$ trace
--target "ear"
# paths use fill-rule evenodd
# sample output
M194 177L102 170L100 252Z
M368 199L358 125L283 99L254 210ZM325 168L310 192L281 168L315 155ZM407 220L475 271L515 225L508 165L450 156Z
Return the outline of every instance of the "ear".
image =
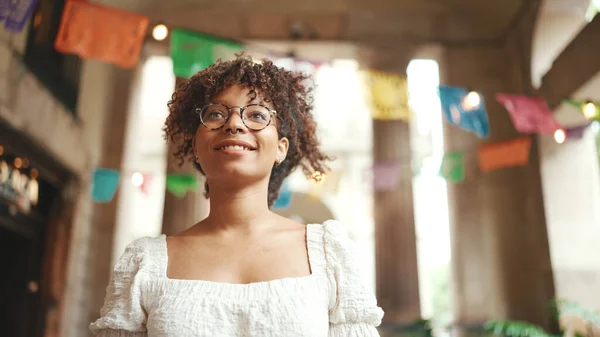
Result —
M279 139L278 144L276 158L276 163L280 164L282 162L285 160L289 147L289 141L287 138L283 137Z
M192 148L194 157L196 157L197 153L196 155L196 136L194 136L196 135L192 136Z

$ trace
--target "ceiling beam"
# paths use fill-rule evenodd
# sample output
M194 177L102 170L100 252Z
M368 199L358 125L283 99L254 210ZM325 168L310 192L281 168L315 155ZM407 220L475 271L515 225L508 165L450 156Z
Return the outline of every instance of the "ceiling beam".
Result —
M598 73L600 72L600 45L598 45L598 38L600 35L600 16L596 16L592 21L583 28L580 32L554 61L551 69L543 77L538 93L546 98L549 104L550 108L554 109L561 103L562 99L570 97L580 88Z

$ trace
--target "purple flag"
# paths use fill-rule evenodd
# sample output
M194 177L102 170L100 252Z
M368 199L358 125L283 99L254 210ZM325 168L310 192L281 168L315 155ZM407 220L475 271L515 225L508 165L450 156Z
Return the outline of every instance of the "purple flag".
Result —
M32 13L38 0L3 0L2 3L3 8L0 10L4 10L4 4L8 2L9 10L8 15L4 16L5 20L5 29L10 31L17 32L21 32Z
M591 125L590 123L582 125L568 128L565 129L566 137L568 139L580 139L582 138L587 127Z
M11 2L11 0L0 0L0 20L3 20L7 18L10 12Z
M372 178L373 186L376 191L386 191L393 190L397 185L399 181L400 175L399 168L400 170L400 163L397 161L386 161L384 162L375 162L372 168Z

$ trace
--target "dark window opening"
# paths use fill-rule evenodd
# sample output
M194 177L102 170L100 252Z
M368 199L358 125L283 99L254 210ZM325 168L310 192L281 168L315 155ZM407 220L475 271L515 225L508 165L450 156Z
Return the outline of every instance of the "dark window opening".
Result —
M70 111L75 115L77 105L82 59L75 55L65 55L55 50L54 42L58 32L65 3L65 0L39 0L31 18L24 61L27 66L46 88Z

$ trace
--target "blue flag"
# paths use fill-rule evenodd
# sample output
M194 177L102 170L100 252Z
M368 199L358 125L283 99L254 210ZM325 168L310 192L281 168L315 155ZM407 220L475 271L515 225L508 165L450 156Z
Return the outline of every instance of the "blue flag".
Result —
M475 105L470 105L465 103L465 99L469 91L464 88L440 85L438 89L443 113L445 118L448 122L461 128L467 131L476 133L481 138L487 138L489 135L489 122L483 96L479 93L479 102Z
M97 202L105 203L110 202L113 198L116 192L119 182L120 175L119 171L115 170L100 168L96 168L93 174L92 187L92 199Z
M284 182L281 188L280 192L279 197L275 202L272 208L275 209L285 209L290 207L292 200L292 192L287 182Z

